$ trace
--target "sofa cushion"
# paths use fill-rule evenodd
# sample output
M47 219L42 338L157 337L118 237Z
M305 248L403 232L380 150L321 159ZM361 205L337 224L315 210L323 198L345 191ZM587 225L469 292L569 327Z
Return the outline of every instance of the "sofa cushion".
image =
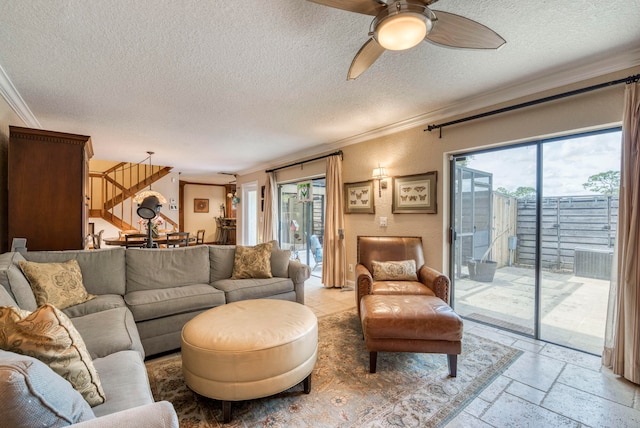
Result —
M154 399L149 385L149 381L144 363L136 351L122 351L94 360L95 367L104 379L103 385L107 399L103 404L91 408L97 417L140 406L153 403ZM144 421L131 422L131 426L144 426Z
M24 261L20 261L19 265L27 278L35 295L36 301L39 306L49 303L57 308L61 309L82 303L95 297L87 292L83 284L83 280L79 265L76 260L71 260L61 263L43 263Z
M210 308L225 304L225 296L223 292L207 284L196 284L187 286L149 290L133 291L125 295L125 301L133 314L136 322L147 320L188 312Z
M212 285L216 288L225 292L226 300L227 303L250 299L256 299L270 297L274 295L293 291L294 289L292 280L288 278L277 278L259 279L256 278L252 279L242 279L240 280L228 279L216 281Z
M207 284L209 280L209 250L206 245L164 249L126 249L126 274L127 293L144 290L152 290L177 287L195 284Z
M83 275L83 280L85 287L90 294L114 294L125 295L125 248L105 248L107 249L85 250L47 251L24 253L27 260L43 263L56 262L62 262L74 259L77 260Z
M5 288L0 286L0 306L18 306L14 299Z
M209 282L212 283L218 280L231 278L233 271L235 252L235 246L210 245L209 248L210 276Z
M418 281L416 270L415 260L404 260L402 261L390 261L388 262L372 261L373 272L372 273L374 281L384 281L388 280L397 281Z
M268 242L254 246L236 246L236 250L234 260L232 279L263 278L272 278L271 267L271 255L272 243Z
M72 319L73 324L84 340L87 349L92 359L100 358L119 351L128 350L132 350L136 351L140 354L140 358L144 358L145 354L133 316L130 310L125 307L120 307L89 314Z
M23 273L18 265L18 261L26 261L21 253L15 252L0 254L0 282L19 306L23 309L33 311L38 307L30 285Z
M0 416L0 425L10 427L59 427L96 418L90 407L80 394L72 388L71 384L55 373L45 364L34 358L9 352L0 351Z
M103 295L98 295L93 299L87 301L80 304L68 307L63 310L64 313L71 318L73 318L111 309L121 307L125 309L126 305L122 296L110 294Z
M271 256L270 260L271 266L271 272L273 277L281 277L285 278L288 277L288 270L289 262L291 255L291 250L284 250L274 247L273 247L271 251Z
M80 335L66 315L51 305L47 304L32 312L22 310L12 307L0 307L0 348L10 351L34 357L42 361L58 374L71 383L76 390L80 392L89 405L94 406L104 402L104 395L98 375L93 365L92 360Z

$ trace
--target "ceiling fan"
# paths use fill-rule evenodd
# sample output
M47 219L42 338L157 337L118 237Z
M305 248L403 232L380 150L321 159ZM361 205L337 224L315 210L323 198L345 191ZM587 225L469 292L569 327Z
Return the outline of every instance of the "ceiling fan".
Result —
M415 46L425 40L441 46L471 49L496 49L507 42L499 35L482 24L462 16L442 11L432 10L428 7L439 0L308 0L315 3L348 11L375 16L371 24L369 35L370 39L363 45L354 58L348 73L347 80L355 79L368 69L386 50L405 50Z

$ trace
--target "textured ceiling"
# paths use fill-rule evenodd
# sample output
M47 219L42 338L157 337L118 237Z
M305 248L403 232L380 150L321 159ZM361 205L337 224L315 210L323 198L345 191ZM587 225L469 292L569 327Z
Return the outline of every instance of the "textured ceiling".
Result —
M493 0L441 0L432 8L459 14L489 26L508 41L499 51L476 51L449 49L425 43L405 52L387 52L356 81L346 81L347 70L357 50L366 41L371 17L334 9L302 0L237 1L169 0L0 0L0 63L7 81L32 115L30 126L92 136L96 159L141 161L148 149L155 152L153 163L173 166L186 180L225 183L230 178L216 172L246 172L329 150L415 119L438 117L439 112L462 111L461 106L479 107L469 100L503 101L505 87L513 89L513 95L525 95L522 88L543 90L566 81L569 70L582 77L640 65L640 0L543 0L539 1Z

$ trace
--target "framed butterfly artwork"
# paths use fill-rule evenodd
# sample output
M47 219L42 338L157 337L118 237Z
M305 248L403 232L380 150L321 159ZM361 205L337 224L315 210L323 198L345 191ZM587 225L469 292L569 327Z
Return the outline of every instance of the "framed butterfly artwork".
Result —
M437 196L436 198L437 171L426 172L428 173L396 177L393 178L393 190L392 213L437 213Z
M344 209L346 214L357 213L375 214L375 210L373 186L373 180L353 183L344 183Z

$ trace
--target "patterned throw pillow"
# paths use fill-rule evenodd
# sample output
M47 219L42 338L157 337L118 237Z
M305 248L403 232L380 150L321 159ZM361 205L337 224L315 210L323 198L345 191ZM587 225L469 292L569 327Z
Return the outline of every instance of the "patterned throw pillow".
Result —
M104 403L105 397L99 377L83 340L67 316L49 303L31 312L12 307L0 307L0 349L34 357L48 365L52 370L65 379L80 393L91 407Z
M232 279L261 278L272 278L271 267L271 256L272 242L268 242L251 247L240 246L236 246L233 270Z
M407 260L403 261L394 261L384 262L372 261L373 273L373 279L376 281L392 280L403 281L417 281L416 265L414 260Z
M57 309L64 309L70 306L79 304L96 297L95 295L88 294L83 284L82 274L79 266L76 260L70 260L63 263L40 263L24 261L19 262L20 267L27 278L30 284L39 307L47 303L54 305Z

